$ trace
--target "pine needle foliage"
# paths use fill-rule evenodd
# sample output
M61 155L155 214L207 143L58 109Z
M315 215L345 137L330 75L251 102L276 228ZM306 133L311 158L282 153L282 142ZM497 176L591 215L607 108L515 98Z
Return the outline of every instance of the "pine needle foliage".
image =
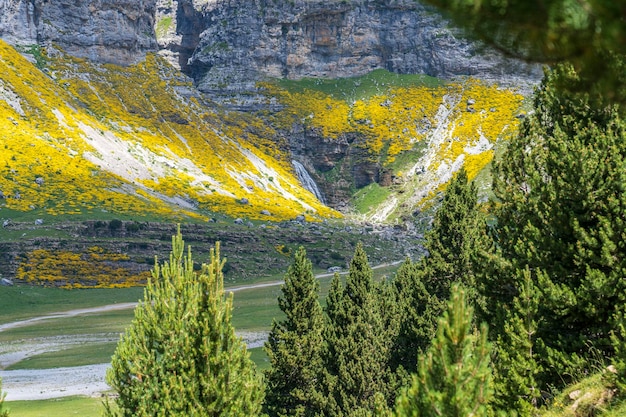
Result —
M496 365L497 371L495 376L497 395L496 404L502 410L509 412L515 411L520 417L525 416L536 415L541 399L541 393L536 380L537 374L541 371L541 367L536 358L542 352L537 352L535 340L538 327L538 314L541 295L540 290L533 278L531 271L527 268L517 273L522 275L517 297L513 301L511 310L507 312L507 319L504 325L504 333L498 335L497 346ZM535 274L541 274L540 270Z
M307 258L305 249L301 246L295 254L294 259L285 276L285 283L281 288L282 294L278 299L279 308L285 313L285 319L279 321L274 320L265 348L272 366L265 372L266 390L264 409L268 416L314 416L320 413L324 399L320 391L321 378L323 365L322 360L324 320L323 311L318 299L319 295L319 283L313 274L311 261Z
M567 62L573 65L581 75L581 82L577 87L601 96L608 101L626 103L626 78L624 74L624 66L613 59L617 55L625 56L626 52L626 28L623 19L626 9L624 2L612 0L579 1L575 0L427 0L427 2L441 8L459 25L467 29L470 36L476 37L505 53L525 60L554 64L560 62Z
M135 309L135 317L118 344L112 360L112 366L107 372L107 381L117 394L114 408L107 404L106 415L133 416L255 416L260 412L263 390L243 341L236 336L231 323L232 309L232 293L225 297L222 270L225 261L220 258L219 243L210 251L210 263L203 265L200 274L195 273L190 248L186 250L179 228L172 240L172 250L169 260L161 264L156 262L144 294L144 298Z
M491 346L487 339L487 327L483 324L479 330L472 328L473 309L468 303L467 295L460 285L456 284L452 287L447 310L439 321L437 332L427 352L420 356L418 370L413 376L411 385L399 397L396 408L396 417L434 417L441 416L452 417L485 416L490 415L493 393L490 363Z
M400 316L398 334L394 341L392 353L392 368L396 369L400 367L408 373L414 373L417 369L417 358L419 353L425 352L435 334L437 317L434 312L439 308L433 308L434 299L425 288L419 262L415 263L408 259L399 267L393 282L396 291L397 307Z
M486 310L494 312L492 321L496 334L505 332L506 314L524 284L524 275L515 272L528 267L533 274L533 283L540 295L535 318L537 325L534 341L538 366L535 378L539 389L559 388L579 377L590 374L598 357L609 358L616 354L610 336L616 325L615 319L625 308L626 291L623 273L626 267L626 192L626 125L617 105L601 106L602 101L590 94L564 90L560 86L579 82L579 76L571 65L561 64L546 72L546 76L535 97L535 112L524 121L518 138L510 143L505 155L494 167L494 191L499 200L495 213L497 219L493 235L504 262L499 270L489 271L489 278L478 286L488 304Z
M395 393L395 377L389 368L390 352L389 332L385 325L385 321L373 279L373 274L362 246L358 244L354 254L344 289L337 273L333 279L327 301L327 320L325 336L327 347L324 356L325 375L324 384L328 400L323 414L330 416L347 416L370 415L376 410L384 409L393 401Z
M436 316L440 316L445 309L445 305L450 296L451 285L456 282L463 284L469 290L475 288L475 264L480 252L483 242L481 238L484 230L484 213L478 208L477 192L475 183L468 181L466 170L462 168L455 176L448 187L442 202L435 216L432 227L426 235L425 247L428 252L428 256L424 258L421 264L424 285L430 294L440 301ZM472 291L468 295L473 302L476 297Z

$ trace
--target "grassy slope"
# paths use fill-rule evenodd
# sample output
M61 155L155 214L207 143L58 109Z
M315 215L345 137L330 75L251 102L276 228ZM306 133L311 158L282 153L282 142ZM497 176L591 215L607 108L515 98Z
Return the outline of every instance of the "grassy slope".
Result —
M0 287L0 305L2 305L2 313L0 324L29 318L55 312L96 306L137 301L143 297L143 288L138 287L118 289L78 289L70 290L55 288L46 288L38 286L16 286L14 287Z
M184 97L180 91L193 91L190 83L158 57L149 55L145 61L129 68L92 64L87 61L65 57L47 59L40 53L39 69L6 44L0 40L0 70L3 74L0 90L0 189L7 198L0 200L0 206L41 216L99 217L102 213L143 214L156 219L205 219L215 212L250 218L262 218L261 209L269 210L277 220L291 218L302 213L315 217L330 217L338 215L322 205L297 183L285 151L273 139L277 134L259 119L250 116L232 117L221 116L194 97ZM239 204L240 198L246 198L249 204Z
M549 406L540 413L541 417L589 417L594 416L611 417L626 416L626 401L622 398L616 396L617 391L610 375L605 369L595 374L567 387L560 393L551 399Z
M518 122L514 115L519 111L523 97L512 91L471 79L445 84L440 80L420 75L398 75L379 69L365 76L333 80L306 79L298 81L280 80L273 84L264 84L269 95L277 97L286 107L271 118L273 124L287 130L295 123L316 131L330 141L346 134L357 135L356 146L367 149L370 159L379 163L385 176L392 179L393 184L383 189L373 184L355 192L354 205L361 218L372 221L392 222L410 217L413 211L428 204L438 191L442 191L450 177L450 172L463 164L472 180L491 162L495 142L515 131ZM323 175L330 181L337 181L335 169ZM423 170L422 175L416 176L416 167ZM395 202L388 208L389 201Z
M56 399L33 401L18 401L6 403L6 408L10 411L10 416L21 417L67 417L71 416L84 417L92 417L101 416L104 409L101 398L73 397L65 397Z

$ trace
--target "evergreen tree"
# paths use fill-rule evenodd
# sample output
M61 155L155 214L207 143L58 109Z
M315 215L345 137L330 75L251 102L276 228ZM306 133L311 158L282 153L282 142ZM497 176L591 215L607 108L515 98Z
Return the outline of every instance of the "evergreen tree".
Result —
M328 320L325 334L327 349L324 356L326 372L324 384L328 395L328 401L324 413L328 416L344 416L369 415L386 402L389 404L393 401L395 389L395 379L389 368L389 335L385 326L380 304L377 299L372 273L362 246L358 244L352 260L345 287L342 286L338 274L333 279L327 301L327 310Z
M540 292L532 278L531 271L527 268L520 272L522 274L521 283L517 297L513 300L512 309L508 312L503 334L498 335L496 369L496 405L502 410L508 412L516 411L519 416L527 416L535 414L539 405L540 393L535 377L541 371L536 359L536 355L542 352L536 352L535 338L538 327L537 316L539 308Z
M455 21L470 29L472 34L511 54L535 61L552 63L564 60L579 60L593 56L592 48L626 52L624 45L626 33L620 18L625 10L623 4L610 0L599 0L583 4L568 0L527 0L491 1L465 0L460 1L440 0L426 0L447 10Z
M411 386L400 395L396 408L396 415L400 417L435 417L442 416L451 417L488 416L491 409L490 402L493 396L490 356L491 347L487 339L487 325L482 325L480 331L472 330L473 310L468 304L467 296L461 286L455 284L452 288L447 310L439 321L436 335L426 354L420 356L418 370L413 376Z
M427 0L427 2L442 8L456 23L469 30L469 34L484 41L505 53L525 60L548 63L567 62L574 65L581 75L581 82L576 87L602 96L612 102L626 103L626 76L623 65L613 59L617 55L626 56L626 26L623 21L626 7L622 1L608 0L580 1L568 0ZM563 85L567 89L573 86Z
M210 252L210 264L202 266L201 274L195 274L190 247L185 254L180 228L172 240L172 250L169 261L160 265L156 262L144 294L144 300L136 307L134 319L119 342L107 374L107 381L119 396L114 399L118 412L107 406L106 415L139 416L251 416L259 414L264 391L242 340L236 336L231 323L232 307L232 293L227 298L224 293L222 269L224 261L220 259L219 243Z
M485 310L497 312L492 317L498 333L504 329L503 312L509 308L522 285L514 271L526 268L544 271L537 278L541 295L537 315L536 345L545 351L537 356L541 370L537 377L538 385L544 389L548 384L558 386L568 382L566 375L578 375L589 370L586 362L590 345L608 358L614 354L609 335L615 326L614 315L624 309L626 250L626 126L615 105L602 107L592 95L563 90L560 86L577 82L578 76L570 65L558 65L548 72L535 98L535 113L524 121L518 138L511 142L505 156L494 168L494 191L499 200L494 236L504 258L510 263L504 270L494 271L479 287L489 305Z
M452 180L447 188L442 202L436 213L433 223L432 229L427 232L424 246L429 255L423 259L420 266L422 270L424 284L429 293L439 301L435 316L439 317L445 308L445 303L449 298L451 285L455 282L461 283L469 290L475 288L475 280L474 265L480 255L480 251L484 241L481 239L484 228L484 214L478 207L476 186L468 180L466 171L462 168ZM471 292L470 298L473 302L476 296Z
M461 283L465 285L472 303L479 301L476 290L476 265L481 262L488 251L485 237L485 215L478 205L476 186L469 181L465 170L461 169L454 177L447 188L445 195L433 221L432 228L427 232L424 246L429 254L414 265L408 260L399 269L395 279L398 301L402 312L399 335L393 348L392 366L399 366L411 373L415 372L417 364L416 360L417 352L425 350L435 333L437 320L446 309L446 303L450 296L450 288L455 283Z
M264 410L269 416L315 416L321 412L324 399L320 391L320 378L323 366L321 353L324 345L323 336L324 318L322 308L318 301L319 293L319 283L313 274L311 262L306 258L306 250L301 247L295 254L294 261L285 276L285 284L281 287L282 295L278 300L279 306L286 316L282 321L274 321L265 347L272 367L266 373L266 394Z
M436 318L434 311L440 308L432 309L433 300L422 282L423 277L419 268L420 263L414 263L407 258L397 271L393 282L396 290L396 303L400 321L398 335L393 341L391 369L401 368L409 373L414 373L417 369L417 356L426 350L435 333Z

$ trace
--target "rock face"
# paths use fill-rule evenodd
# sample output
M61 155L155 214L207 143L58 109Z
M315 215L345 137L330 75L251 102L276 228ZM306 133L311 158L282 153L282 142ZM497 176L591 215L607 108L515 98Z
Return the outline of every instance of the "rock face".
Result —
M15 45L57 45L72 55L88 58L94 61L127 65L141 60L146 51L157 50L157 45L154 32L154 18L156 11L156 0L0 0L0 37Z
M256 82L268 77L295 79L310 77L336 78L361 75L380 68L399 73L419 73L444 78L466 75L510 85L527 85L541 77L541 68L505 58L462 37L461 33L449 27L440 14L414 0L0 0L0 36L11 43L21 45L57 45L71 54L100 62L127 64L141 60L147 51L158 51L174 65L193 78L198 89L214 100L234 110L272 110L277 103L270 104L256 89ZM374 182L386 184L391 181L376 163L369 160L358 145L362 139L355 135L347 135L331 141L316 131L293 125L293 130L285 132L294 158L301 162L317 182L331 206L341 208L348 200L352 190ZM336 167L332 179L326 174Z
M431 9L412 0L347 0L341 1L309 0L276 1L272 0L158 0L157 32L162 53L194 78L201 91L217 96L254 90L255 81L263 77L298 79L305 77L337 78L365 74L378 67L399 73L420 73L445 78L461 75L471 75L484 79L518 82L520 77L537 77L539 69L500 56L460 37L460 33L449 28L441 16Z
M436 11L413 0L164 0L157 0L156 30L160 53L193 78L199 90L214 100L234 110L268 110L268 101L256 89L256 82L266 77L296 79L307 78L336 78L363 75L380 68L399 73L419 73L444 78L466 75L510 85L530 85L542 76L540 68L502 57L497 53L465 39L459 31L449 28L446 21ZM330 140L314 130L294 125L290 131L283 132L289 143L293 157L302 163L316 182L331 207L341 210L348 205L353 190L374 182L390 184L391 177L357 145L364 140L356 134L349 134Z
M264 76L297 79L304 77L336 78L364 74L378 67L401 73L421 73L445 78L460 74L502 80L513 74L517 76L537 70L521 63L505 59L458 36L435 11L412 0L53 0L0 0L0 37L15 45L56 44L71 54L102 62L126 64L140 60L146 51L159 49L173 64L193 76L201 90L218 94L253 90L255 81Z

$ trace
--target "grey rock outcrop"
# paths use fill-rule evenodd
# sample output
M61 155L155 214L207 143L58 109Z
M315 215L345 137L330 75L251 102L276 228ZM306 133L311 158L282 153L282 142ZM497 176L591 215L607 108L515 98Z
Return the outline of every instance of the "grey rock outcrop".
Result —
M532 73L534 78L541 75L536 67L508 59L463 38L459 32L449 28L446 21L435 11L413 0L135 0L0 0L0 37L13 44L28 45L57 45L71 54L100 62L127 64L141 60L146 52L157 50L173 64L194 78L200 90L218 97L254 92L256 81L265 77L297 79L308 77L334 78L361 75L380 67L398 73L420 73L446 78L458 75L470 75L502 82L512 78L514 82Z
M299 79L305 77L337 78L364 74L378 68L400 73L421 73L444 78L460 75L471 75L484 79L517 84L524 78L536 79L541 73L538 67L502 57L497 53L465 39L459 31L449 28L446 21L435 11L413 0L347 0L343 1L309 0L276 1L270 0L159 0L157 24L161 52L194 78L200 90L216 97L254 92L256 81L264 77Z
M147 51L156 51L157 47L154 31L154 18L156 11L156 0L0 0L0 37L12 44L19 45L57 45L70 54L99 62L127 65L141 60Z

